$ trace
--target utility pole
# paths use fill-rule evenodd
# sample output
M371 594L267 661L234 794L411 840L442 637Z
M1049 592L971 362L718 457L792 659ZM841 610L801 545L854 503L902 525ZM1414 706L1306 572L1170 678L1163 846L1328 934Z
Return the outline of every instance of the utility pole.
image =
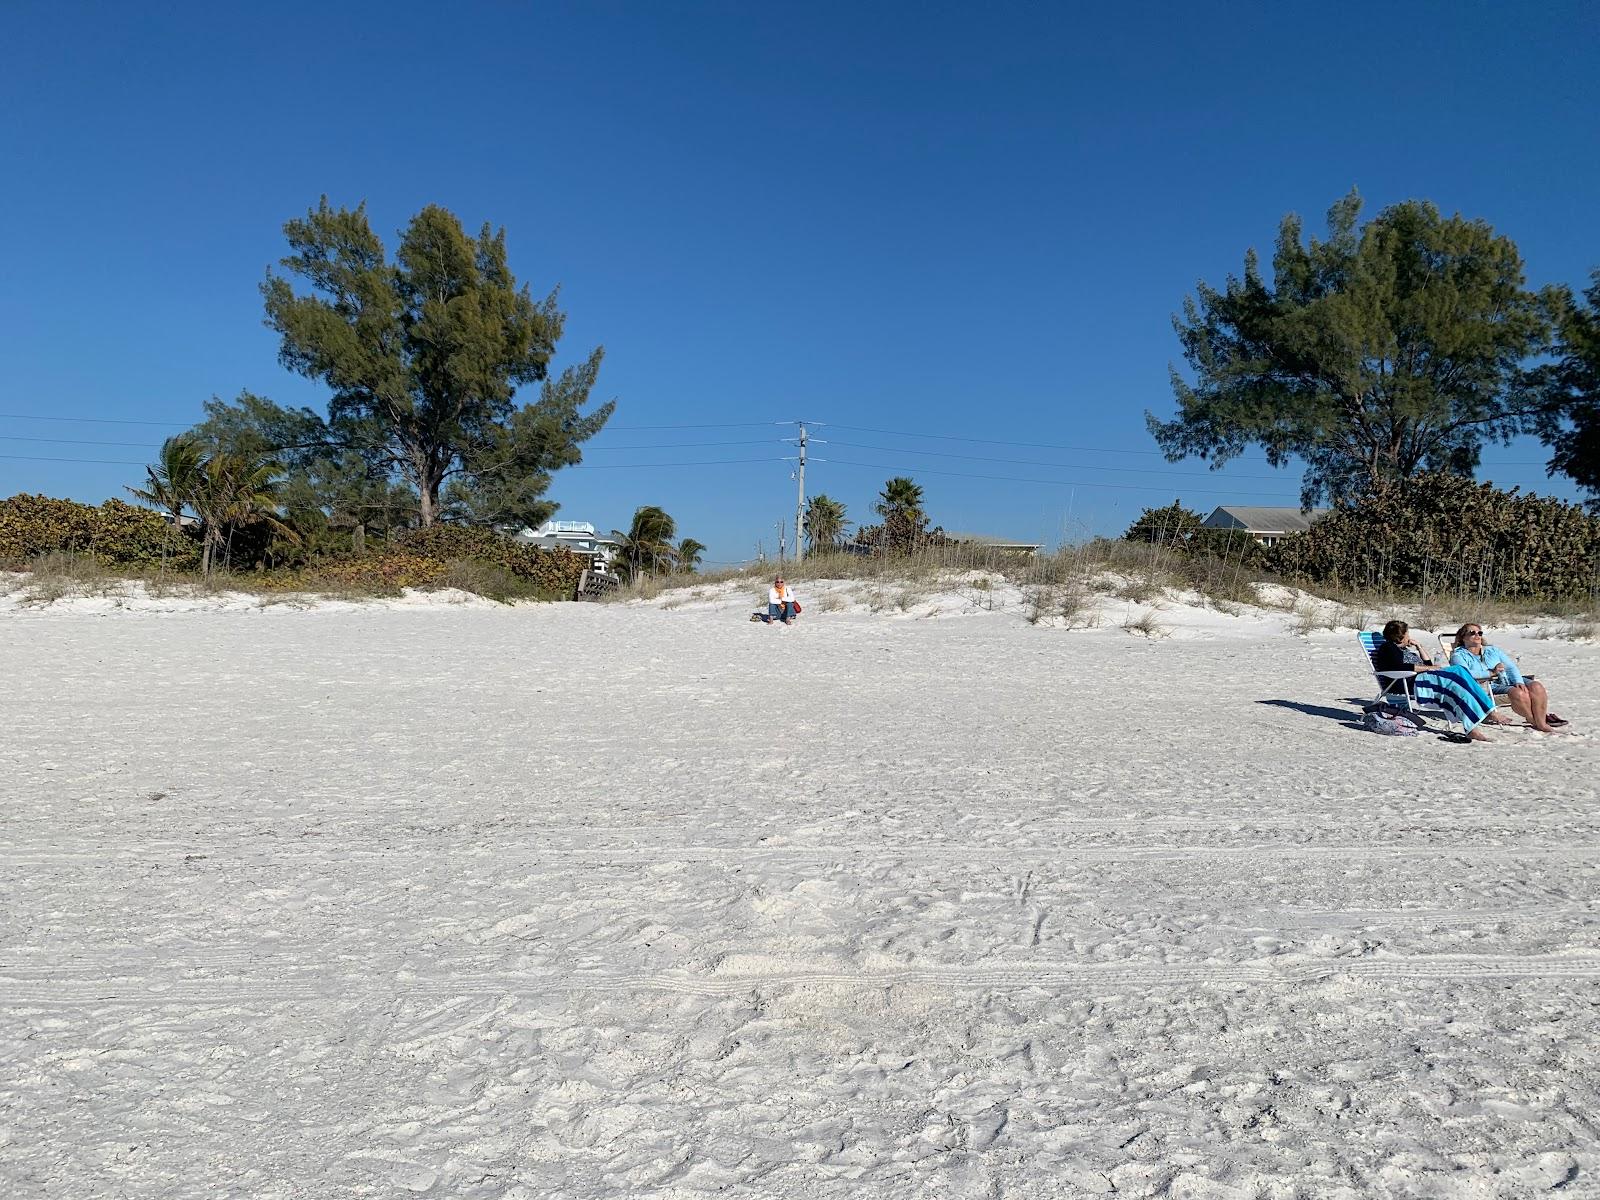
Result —
M777 560L780 565L784 562L786 551L786 537L785 522L781 520L775 523L778 537L778 545Z
M794 558L797 563L803 559L804 550L802 534L803 526L803 513L805 501L805 476L807 437L803 422L799 422L799 437L798 470L797 474L798 482L795 534L795 549Z

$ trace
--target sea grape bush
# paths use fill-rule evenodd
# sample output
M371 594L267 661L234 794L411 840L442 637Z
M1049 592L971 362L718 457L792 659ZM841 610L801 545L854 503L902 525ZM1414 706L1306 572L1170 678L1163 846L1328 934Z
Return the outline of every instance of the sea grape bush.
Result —
M162 515L112 498L98 507L39 495L20 494L0 502L0 565L20 569L42 554L57 553L87 556L108 567L159 568L164 558L169 569L188 570L199 566L199 548L196 539L185 530L174 530Z
M396 544L409 552L445 563L461 560L491 563L528 582L540 593L572 595L588 562L586 558L564 549L544 549L526 546L487 528L443 525L406 531L396 539Z
M256 577L261 586L291 591L347 590L365 593L394 594L406 588L429 589L458 585L487 595L476 583L486 583L496 599L525 594L553 599L572 599L586 560L565 550L544 550L510 544L514 554L505 558L491 557L498 536L489 531L458 530L435 526L418 539L422 550L403 537L394 546L380 547L366 553L331 557L296 568L267 572ZM488 539L478 546L482 553L470 553L468 543L477 539L460 539L452 553L452 538L431 536L441 534L485 532Z
M459 563L483 563L521 583L530 595L571 598L588 560L565 549L550 550L524 546L490 529L440 526L403 532L390 543L372 543L367 551L326 555L289 566L269 566L268 539L261 530L245 527L233 547L234 565L255 565L250 577L257 586L308 591L327 589L396 593L402 589L445 587L452 577L496 578L495 574L460 572ZM199 540L190 529L174 530L162 515L112 499L97 507L38 495L19 495L0 502L0 567L23 569L41 555L56 553L91 558L103 566L137 571L160 568L165 550L168 571L193 571L199 569Z
M339 558L326 558L311 565L263 573L257 581L263 586L290 591L348 590L364 593L395 594L406 588L426 589L441 586L448 564L429 556L390 549Z
M1551 600L1593 596L1600 590L1600 517L1587 515L1581 507L1554 499L1505 491L1458 475L1428 474L1381 490L1355 504L1336 508L1305 533L1282 541L1268 553L1271 567L1288 579L1357 590L1393 590Z

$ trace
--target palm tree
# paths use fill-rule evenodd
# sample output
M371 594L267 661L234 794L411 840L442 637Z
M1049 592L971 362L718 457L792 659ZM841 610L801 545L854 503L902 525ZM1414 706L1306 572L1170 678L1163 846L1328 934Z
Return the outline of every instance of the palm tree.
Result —
M282 466L275 461L252 455L218 451L205 460L202 481L192 502L203 521L202 571L209 576L214 568L217 548L225 545L225 559L231 556L232 535L238 526L262 520L276 532L295 542L299 536L279 518L278 508L282 492Z
M676 532L675 520L658 506L642 506L636 510L628 533L613 529L613 535L622 547L622 558L628 565L633 576L645 571L656 572L670 568L676 554L673 542Z
M680 541L675 551L676 570L685 573L694 573L700 564L703 553L707 546L695 539L686 537Z
M894 477L887 481L873 509L886 520L897 514L902 514L913 526L926 519L922 509L923 489L908 477Z
M811 553L816 553L820 549L833 549L841 539L850 523L847 519L845 506L824 493L810 498L804 516L804 529Z
M161 571L165 571L170 537L172 529L181 529L185 509L193 506L205 474L206 461L203 451L193 439L182 435L164 440L157 463L147 466L147 482L144 488L126 488L134 497L161 510L170 520L169 529L164 533Z

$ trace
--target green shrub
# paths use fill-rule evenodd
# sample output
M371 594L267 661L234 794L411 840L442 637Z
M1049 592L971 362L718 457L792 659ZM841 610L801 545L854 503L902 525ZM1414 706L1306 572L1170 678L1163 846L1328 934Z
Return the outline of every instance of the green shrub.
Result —
M589 560L564 549L552 550L526 546L490 529L475 527L436 525L426 529L409 530L397 537L395 544L412 553L434 559L442 564L457 561L471 561L495 565L530 585L536 593L545 596L571 598Z
M518 599L531 598L535 595L534 587L528 580L520 578L502 566L476 559L456 559L446 564L446 571L441 580L442 586L454 588L502 603L508 603Z
M98 507L37 495L21 494L0 502L0 564L19 569L40 555L65 554L90 557L104 566L128 568L154 568L162 565L164 548L169 569L188 570L199 566L199 550L195 538L185 530L174 530L163 515L112 498Z
M1252 536L1243 530L1205 527L1200 512L1185 508L1177 500L1171 505L1161 508L1146 508L1122 535L1122 540L1153 545L1179 553L1200 557L1209 557L1250 568L1260 567L1264 561L1264 549Z
M439 588L453 575L476 585L466 589L499 598L571 598L588 559L570 552L524 546L489 529L437 526L403 532L391 544L374 544L367 552L342 552L301 559L297 566L254 572L254 585L273 590L331 590L394 594L405 588ZM19 495L0 502L0 567L23 570L36 561L81 560L96 567L138 572L162 566L164 550L167 569L179 572L196 571L200 561L198 537L188 529L173 529L163 515L113 499L97 507L38 495ZM264 523L235 529L231 557L233 564L273 562L273 533Z
M260 586L290 591L352 591L383 595L394 595L406 588L428 588L441 586L447 571L447 564L432 558L402 551L385 551L338 559L324 559L312 565L262 574L255 580Z
M1593 595L1600 580L1600 520L1576 505L1500 489L1456 475L1426 475L1387 489L1351 507L1337 508L1304 533L1283 540L1270 551L1271 563L1282 576L1324 586L1365 591L1391 590L1480 597L1560 598Z

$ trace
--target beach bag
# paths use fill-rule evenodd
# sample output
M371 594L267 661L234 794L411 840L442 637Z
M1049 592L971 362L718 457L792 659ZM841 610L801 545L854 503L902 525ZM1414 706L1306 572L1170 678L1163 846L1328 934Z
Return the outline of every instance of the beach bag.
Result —
M794 601L792 604L794 614L798 615L803 611L799 601Z
M1418 736L1418 728L1410 722L1387 716L1377 711L1365 713L1362 722L1363 727L1369 731L1388 736Z
M1391 702L1385 701L1367 705L1363 709L1363 713L1374 713L1384 718L1411 725L1418 729L1426 728L1426 723L1408 708L1407 703L1402 698Z

